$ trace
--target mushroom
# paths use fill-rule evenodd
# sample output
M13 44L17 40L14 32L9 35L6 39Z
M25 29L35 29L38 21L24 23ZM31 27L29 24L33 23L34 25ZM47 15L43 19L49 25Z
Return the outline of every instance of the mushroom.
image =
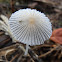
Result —
M22 43L26 44L26 49L25 54L26 56L28 52L29 44L31 46L43 44L46 39L47 41L50 37L52 33L52 27L49 19L47 19L49 18L45 16L45 14L38 11L34 9L30 9L28 8L26 9L21 9L12 14L10 18L9 19L9 23L10 29L13 35L13 38L14 36L16 40Z
M61 44L62 44L62 28L58 28L60 29L56 29L52 32L52 36L50 37L50 41L51 40L56 43Z

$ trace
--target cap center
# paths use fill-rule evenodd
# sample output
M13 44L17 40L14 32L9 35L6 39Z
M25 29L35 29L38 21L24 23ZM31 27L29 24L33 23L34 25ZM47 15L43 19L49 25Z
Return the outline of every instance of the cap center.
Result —
M36 23L35 22L35 21L32 17L30 20L29 18L29 23L32 24Z

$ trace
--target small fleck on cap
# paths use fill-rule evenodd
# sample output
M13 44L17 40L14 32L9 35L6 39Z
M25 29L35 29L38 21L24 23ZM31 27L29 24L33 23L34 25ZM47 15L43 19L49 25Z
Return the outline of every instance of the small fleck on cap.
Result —
M12 14L9 20L9 23L11 31L13 35L19 42L30 45L30 46L43 44L46 39L47 41L50 37L52 33L52 27L49 19L47 19L49 18L45 16L45 14L38 11L34 9L21 9Z

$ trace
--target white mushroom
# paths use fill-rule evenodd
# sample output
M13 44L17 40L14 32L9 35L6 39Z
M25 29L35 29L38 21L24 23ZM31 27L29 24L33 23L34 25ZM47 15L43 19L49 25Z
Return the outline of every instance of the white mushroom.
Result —
M26 49L25 56L27 54L28 50L28 45L32 46L35 45L39 45L44 43L44 41L49 39L52 33L52 27L49 19L47 19L49 18L45 16L45 14L38 11L34 9L19 9L21 10L17 11L11 15L10 19L9 20L10 29L14 37L20 42L26 44Z

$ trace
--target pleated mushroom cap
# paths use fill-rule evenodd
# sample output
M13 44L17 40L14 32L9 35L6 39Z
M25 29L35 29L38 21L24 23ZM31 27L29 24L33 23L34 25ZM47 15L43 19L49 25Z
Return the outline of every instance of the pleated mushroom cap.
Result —
M34 9L19 9L21 10L17 11L11 15L10 20L9 18L9 23L11 31L13 35L19 42L30 45L30 46L43 44L46 39L47 41L50 37L52 33L52 27L49 19L47 19L49 18L45 16L44 13L42 13Z

